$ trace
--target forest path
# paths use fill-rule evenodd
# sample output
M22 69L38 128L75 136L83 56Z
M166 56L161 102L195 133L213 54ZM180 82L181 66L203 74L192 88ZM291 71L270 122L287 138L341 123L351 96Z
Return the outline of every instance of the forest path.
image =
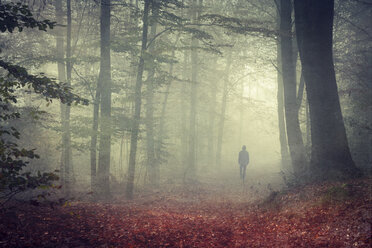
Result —
M174 187L167 192L154 190L145 192L137 192L136 199L129 201L119 197L112 203L72 202L60 207L33 206L25 204L3 215L0 224L0 247L201 247L370 247L372 200L371 188L372 184L370 178L344 183L331 183L309 186L302 189L295 189L266 198L266 200L252 204L243 197L231 196L231 188L224 189L227 194L216 196L213 192L222 192L218 185L198 184L181 187Z

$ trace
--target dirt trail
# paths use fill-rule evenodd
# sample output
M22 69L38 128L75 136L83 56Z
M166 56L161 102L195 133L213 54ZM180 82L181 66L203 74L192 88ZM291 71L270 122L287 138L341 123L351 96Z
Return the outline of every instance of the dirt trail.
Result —
M252 202L244 194L255 194L250 192L235 192L233 188L210 184L174 185L166 191L139 191L135 200L129 201L119 197L112 203L72 202L60 207L53 208L42 206L32 206L24 204L2 216L0 226L0 247L7 247L370 247L372 201L371 190L371 180L365 179L351 182L316 185L273 195L264 201Z

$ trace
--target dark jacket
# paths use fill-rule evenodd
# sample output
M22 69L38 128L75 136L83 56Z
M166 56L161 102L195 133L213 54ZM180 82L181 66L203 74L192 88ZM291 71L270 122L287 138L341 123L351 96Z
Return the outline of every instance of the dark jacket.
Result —
M243 150L239 152L239 157L238 161L240 165L246 165L244 166L248 165L249 161L249 153L245 150Z

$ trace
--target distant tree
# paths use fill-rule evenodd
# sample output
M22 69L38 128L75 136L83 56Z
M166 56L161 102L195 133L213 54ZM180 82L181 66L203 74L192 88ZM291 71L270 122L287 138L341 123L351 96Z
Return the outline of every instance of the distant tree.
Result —
M217 139L216 156L216 160L215 162L217 167L221 167L221 160L222 146L224 133L224 129L226 116L226 111L228 95L229 78L232 61L232 51L230 51L228 56L226 60L226 67L224 72L223 81L222 97L220 115L217 132Z
M333 30L334 0L294 0L296 33L305 82L309 105L311 125L311 140L312 144L311 153L311 171L318 179L326 179L338 177L352 177L361 175L360 171L355 165L350 153L340 105L334 69L332 48L333 44L332 32Z

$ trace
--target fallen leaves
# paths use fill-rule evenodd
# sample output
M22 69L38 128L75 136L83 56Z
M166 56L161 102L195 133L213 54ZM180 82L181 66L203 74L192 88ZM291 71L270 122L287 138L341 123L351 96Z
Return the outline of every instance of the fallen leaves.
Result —
M372 205L370 188L372 184L368 181L361 184L355 183L363 197L353 198L346 202L327 205L321 203L321 194L333 185L313 185L299 191L288 192L277 199L279 208L262 210L253 205L248 206L243 202L225 201L221 202L210 200L186 201L182 194L165 196L147 196L147 200L121 201L114 204L75 202L67 204L62 207L51 208L26 205L20 206L9 215L3 213L0 224L0 247L168 247L371 247L371 215Z

